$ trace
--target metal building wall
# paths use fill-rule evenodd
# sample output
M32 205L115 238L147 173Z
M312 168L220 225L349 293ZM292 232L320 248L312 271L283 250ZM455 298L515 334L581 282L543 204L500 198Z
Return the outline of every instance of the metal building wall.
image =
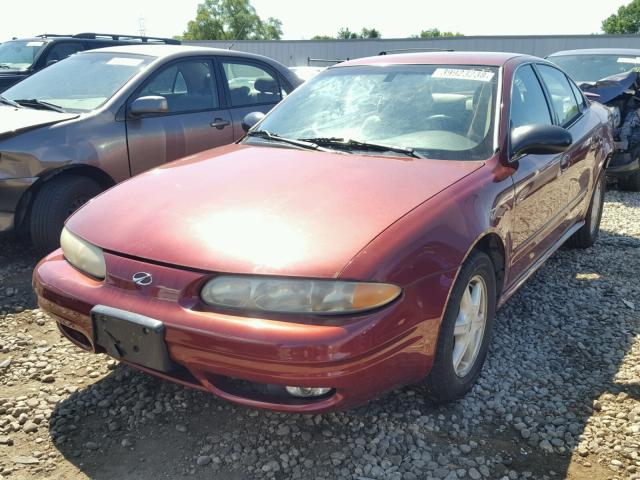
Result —
M558 50L585 48L602 48L611 47L640 48L640 35L582 35L558 36L470 36L435 39L378 39L328 40L322 41L304 40L254 41L202 41L184 42L185 44L232 49L260 54L273 58L289 66L307 65L310 58L333 59L349 59L375 55L384 50L411 48L425 48L452 49L466 51L506 51L531 54L543 57ZM323 65L318 62L311 62L312 65Z

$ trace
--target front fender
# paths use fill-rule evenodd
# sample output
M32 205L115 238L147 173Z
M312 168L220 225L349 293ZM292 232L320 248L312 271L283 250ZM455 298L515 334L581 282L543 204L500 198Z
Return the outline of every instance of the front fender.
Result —
M388 282L403 286L409 285L423 278L444 272L457 271L464 260L477 243L488 234L496 234L505 246L507 266L510 241L510 231L513 208L513 183L511 177L499 163L498 158L493 158L481 168L460 180L403 216L374 239L353 258L340 274L340 278L363 279Z

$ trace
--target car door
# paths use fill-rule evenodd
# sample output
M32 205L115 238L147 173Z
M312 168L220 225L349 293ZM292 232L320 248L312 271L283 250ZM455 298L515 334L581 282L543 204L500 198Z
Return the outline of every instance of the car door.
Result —
M509 283L514 282L562 236L562 223L569 196L563 186L563 154L551 154L545 155L527 154L517 159L513 176L515 197L512 236L512 256ZM538 75L531 64L526 64L519 67L513 76L509 120L511 129L532 124L554 124L554 117Z
M563 154L561 165L563 170L561 179L562 187L567 192L567 209L565 213L567 228L575 222L575 216L580 213L576 208L588 193L591 180L592 167L595 161L595 150L592 146L592 141L597 123L592 121L586 102L579 90L563 72L553 66L538 63L537 67L546 90L556 117L556 123L565 128L571 133L573 142L570 148Z
M215 74L212 59L196 57L173 62L157 69L135 94L129 100L129 104L137 98L148 96L162 96L167 100L168 112L132 116L128 110L127 117L127 139L131 174L134 175L170 161L211 148L231 143L233 139L230 112L222 106L220 99L219 80Z
M257 111L266 113L278 103L287 94L286 90L277 73L269 66L263 62L226 56L219 58L221 73L225 81L226 93L232 117L235 140L243 137L245 133L241 126L243 118L249 113Z

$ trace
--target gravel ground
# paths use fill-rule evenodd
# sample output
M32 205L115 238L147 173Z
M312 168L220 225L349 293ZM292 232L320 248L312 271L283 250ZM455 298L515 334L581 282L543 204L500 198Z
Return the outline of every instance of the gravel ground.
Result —
M405 388L353 411L321 415L283 415L233 406L214 397L157 380L100 355L86 354L60 337L52 321L36 308L30 289L30 276L36 260L34 253L17 238L0 238L0 474L10 478L174 478L180 476L222 479L466 479L640 479L640 226L640 195L610 191L607 195L602 234L596 245L587 251L560 250L499 312L489 358L479 382L468 396L452 405L437 407L424 401L420 386Z

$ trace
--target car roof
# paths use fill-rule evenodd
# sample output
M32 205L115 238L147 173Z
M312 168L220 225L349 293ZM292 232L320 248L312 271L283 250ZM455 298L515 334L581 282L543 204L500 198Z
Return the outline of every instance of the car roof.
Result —
M146 44L134 44L130 45L121 45L82 51L75 55L82 55L98 53L109 53L143 55L154 57L154 62L159 61L169 61L190 56L206 55L227 56L239 57L245 59L260 61L269 65L277 70L279 74L285 78L293 87L297 87L302 81L284 65L268 57L256 54L234 50L206 47L186 45Z
M239 56L264 60L266 57L254 54L232 50L207 47L180 45L150 44L137 44L133 45L124 45L112 46L98 49L88 50L79 54L100 52L127 54L133 54L146 55L161 58L174 57L186 55L196 55L200 54L217 55L226 55Z
M640 49L618 48L592 48L590 49L579 49L560 51L550 54L549 57L559 56L578 55L593 55L602 54L625 55L640 55Z
M363 65L412 64L441 64L501 66L511 59L516 57L531 58L538 58L516 53L500 52L482 52L460 51L457 52L445 51L439 52L418 52L388 55L381 55L356 59L340 63L329 68L333 68L346 66Z
M68 39L72 37L26 37L24 38L13 38L1 43L18 42L33 42L37 41L39 42L46 43L52 41L52 40L61 38Z

